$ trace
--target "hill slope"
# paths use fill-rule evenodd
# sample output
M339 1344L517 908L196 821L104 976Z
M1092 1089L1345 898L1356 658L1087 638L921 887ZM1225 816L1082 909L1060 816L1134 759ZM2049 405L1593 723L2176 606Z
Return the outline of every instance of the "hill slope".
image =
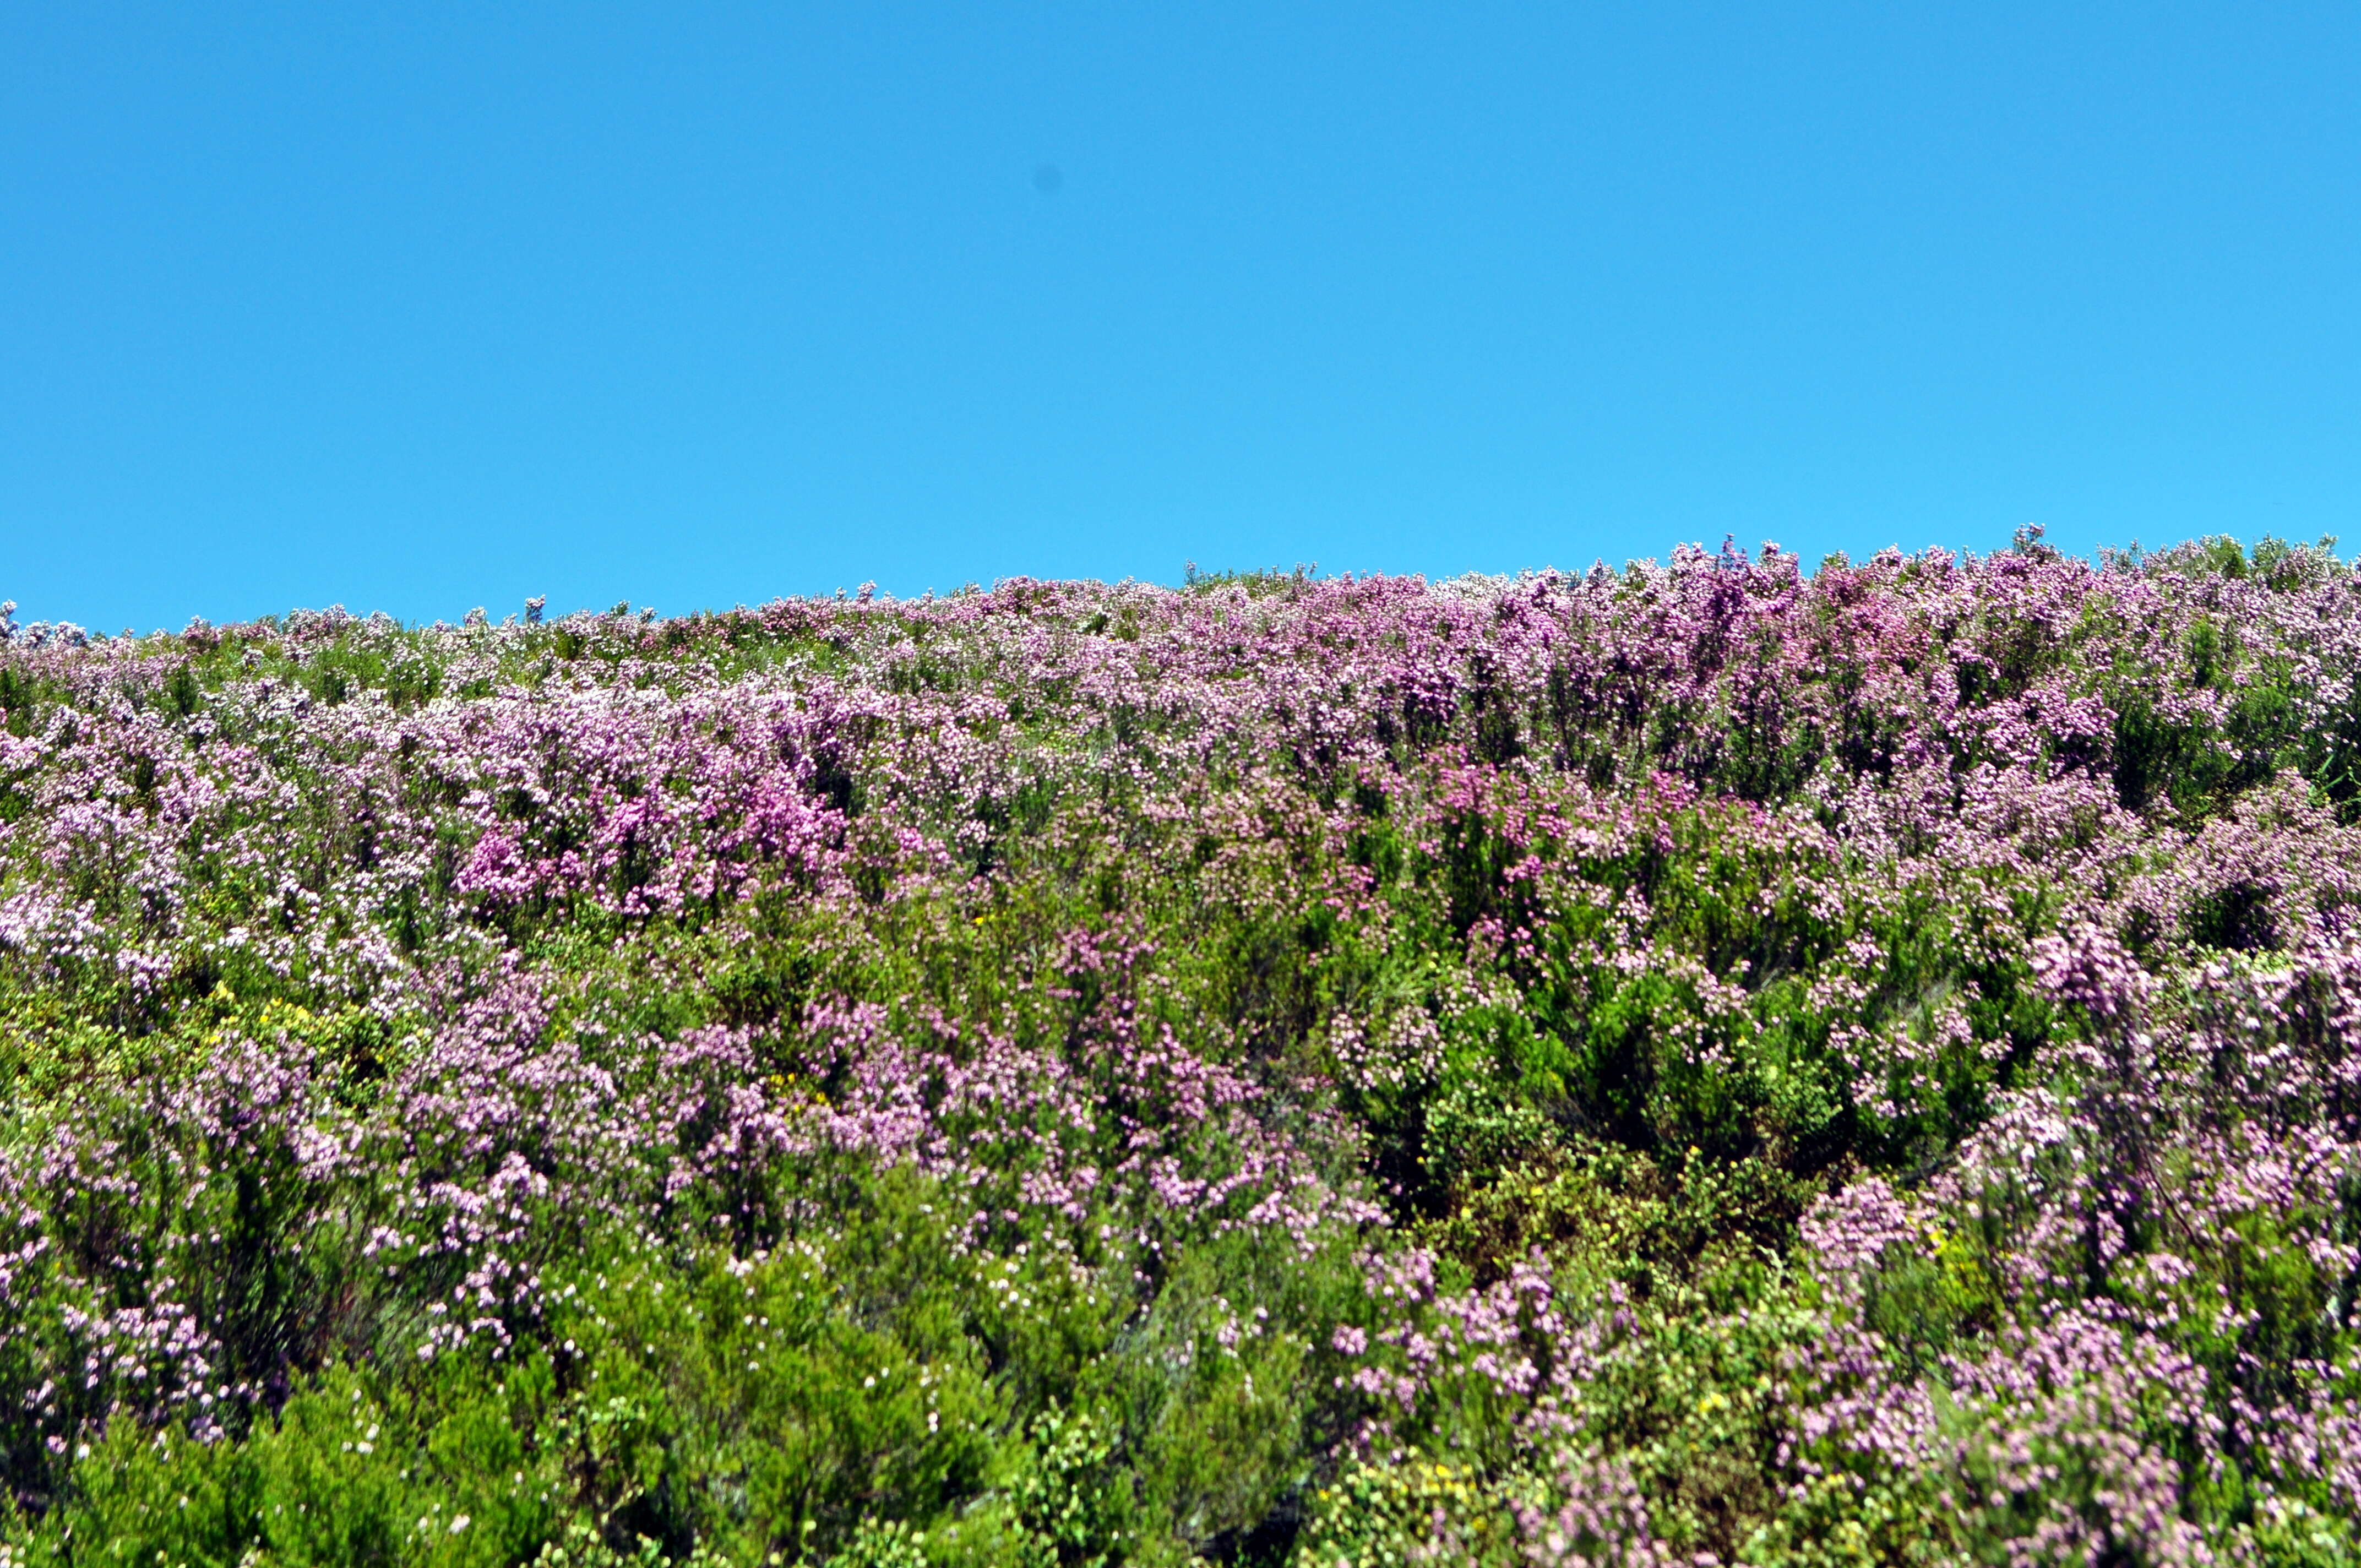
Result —
M6 1562L931 1563L1899 1561L2342 1562L2361 1547L2357 1337L2361 580L2322 552L2213 542L2095 567L2026 542L2010 554L1824 563L1683 550L1668 566L1488 581L1204 579L1185 589L1019 581L927 602L789 601L723 616L408 629L336 613L111 641L41 626L0 642L0 1445Z

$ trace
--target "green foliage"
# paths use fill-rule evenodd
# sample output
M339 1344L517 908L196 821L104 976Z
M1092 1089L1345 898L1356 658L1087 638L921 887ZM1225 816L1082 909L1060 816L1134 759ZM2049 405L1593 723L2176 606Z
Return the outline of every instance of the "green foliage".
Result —
M1114 1463L1114 1445L1096 1431L1087 1414L1071 1416L1053 1408L1033 1422L1031 1451L1009 1491L1010 1507L1032 1550L1028 1554L1046 1568L1116 1568L1128 1559L1125 1542L1133 1510L1128 1478Z
M1477 1565L1503 1565L1522 1561L1506 1498L1476 1467L1425 1461L1383 1464L1352 1463L1314 1496L1312 1516L1299 1538L1296 1561L1313 1568L1345 1563L1375 1568L1405 1568L1414 1563L1449 1562Z

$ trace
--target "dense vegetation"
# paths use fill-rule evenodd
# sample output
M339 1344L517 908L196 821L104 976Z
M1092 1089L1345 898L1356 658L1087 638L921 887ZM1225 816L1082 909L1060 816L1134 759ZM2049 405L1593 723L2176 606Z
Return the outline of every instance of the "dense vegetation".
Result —
M2361 1516L2361 579L2323 548L2203 543L2085 564L2025 536L2010 554L1800 563L1773 550L1498 581L1194 576L1184 589L1018 581L917 602L842 598L673 620L615 612L418 629L334 612L121 640L0 624L0 1563L998 1563L2351 1562Z

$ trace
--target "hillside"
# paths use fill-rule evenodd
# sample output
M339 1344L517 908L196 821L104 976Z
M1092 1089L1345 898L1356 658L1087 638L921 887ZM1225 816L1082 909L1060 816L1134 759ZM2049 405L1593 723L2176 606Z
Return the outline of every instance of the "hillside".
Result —
M1194 576L1184 588L1020 580L918 601L837 598L665 620L629 611L417 629L335 610L135 639L8 625L0 671L0 1563L1077 1563L2349 1562L2361 1553L2361 579L2323 549L2213 541L2088 564L2024 537L2010 554L1824 562L1683 549L1668 564L1487 580Z

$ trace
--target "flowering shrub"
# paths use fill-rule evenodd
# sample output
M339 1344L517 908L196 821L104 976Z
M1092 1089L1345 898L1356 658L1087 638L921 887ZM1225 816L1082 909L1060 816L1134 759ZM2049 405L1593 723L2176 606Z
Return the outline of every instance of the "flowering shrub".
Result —
M2346 1563L2361 1552L2361 580L2322 548L2212 542L2086 564L2026 537L2008 554L1802 563L1772 548L1504 580L1194 576L1185 588L1012 581L938 599L834 598L673 620L616 611L417 629L335 611L121 640L0 620L0 1563Z

